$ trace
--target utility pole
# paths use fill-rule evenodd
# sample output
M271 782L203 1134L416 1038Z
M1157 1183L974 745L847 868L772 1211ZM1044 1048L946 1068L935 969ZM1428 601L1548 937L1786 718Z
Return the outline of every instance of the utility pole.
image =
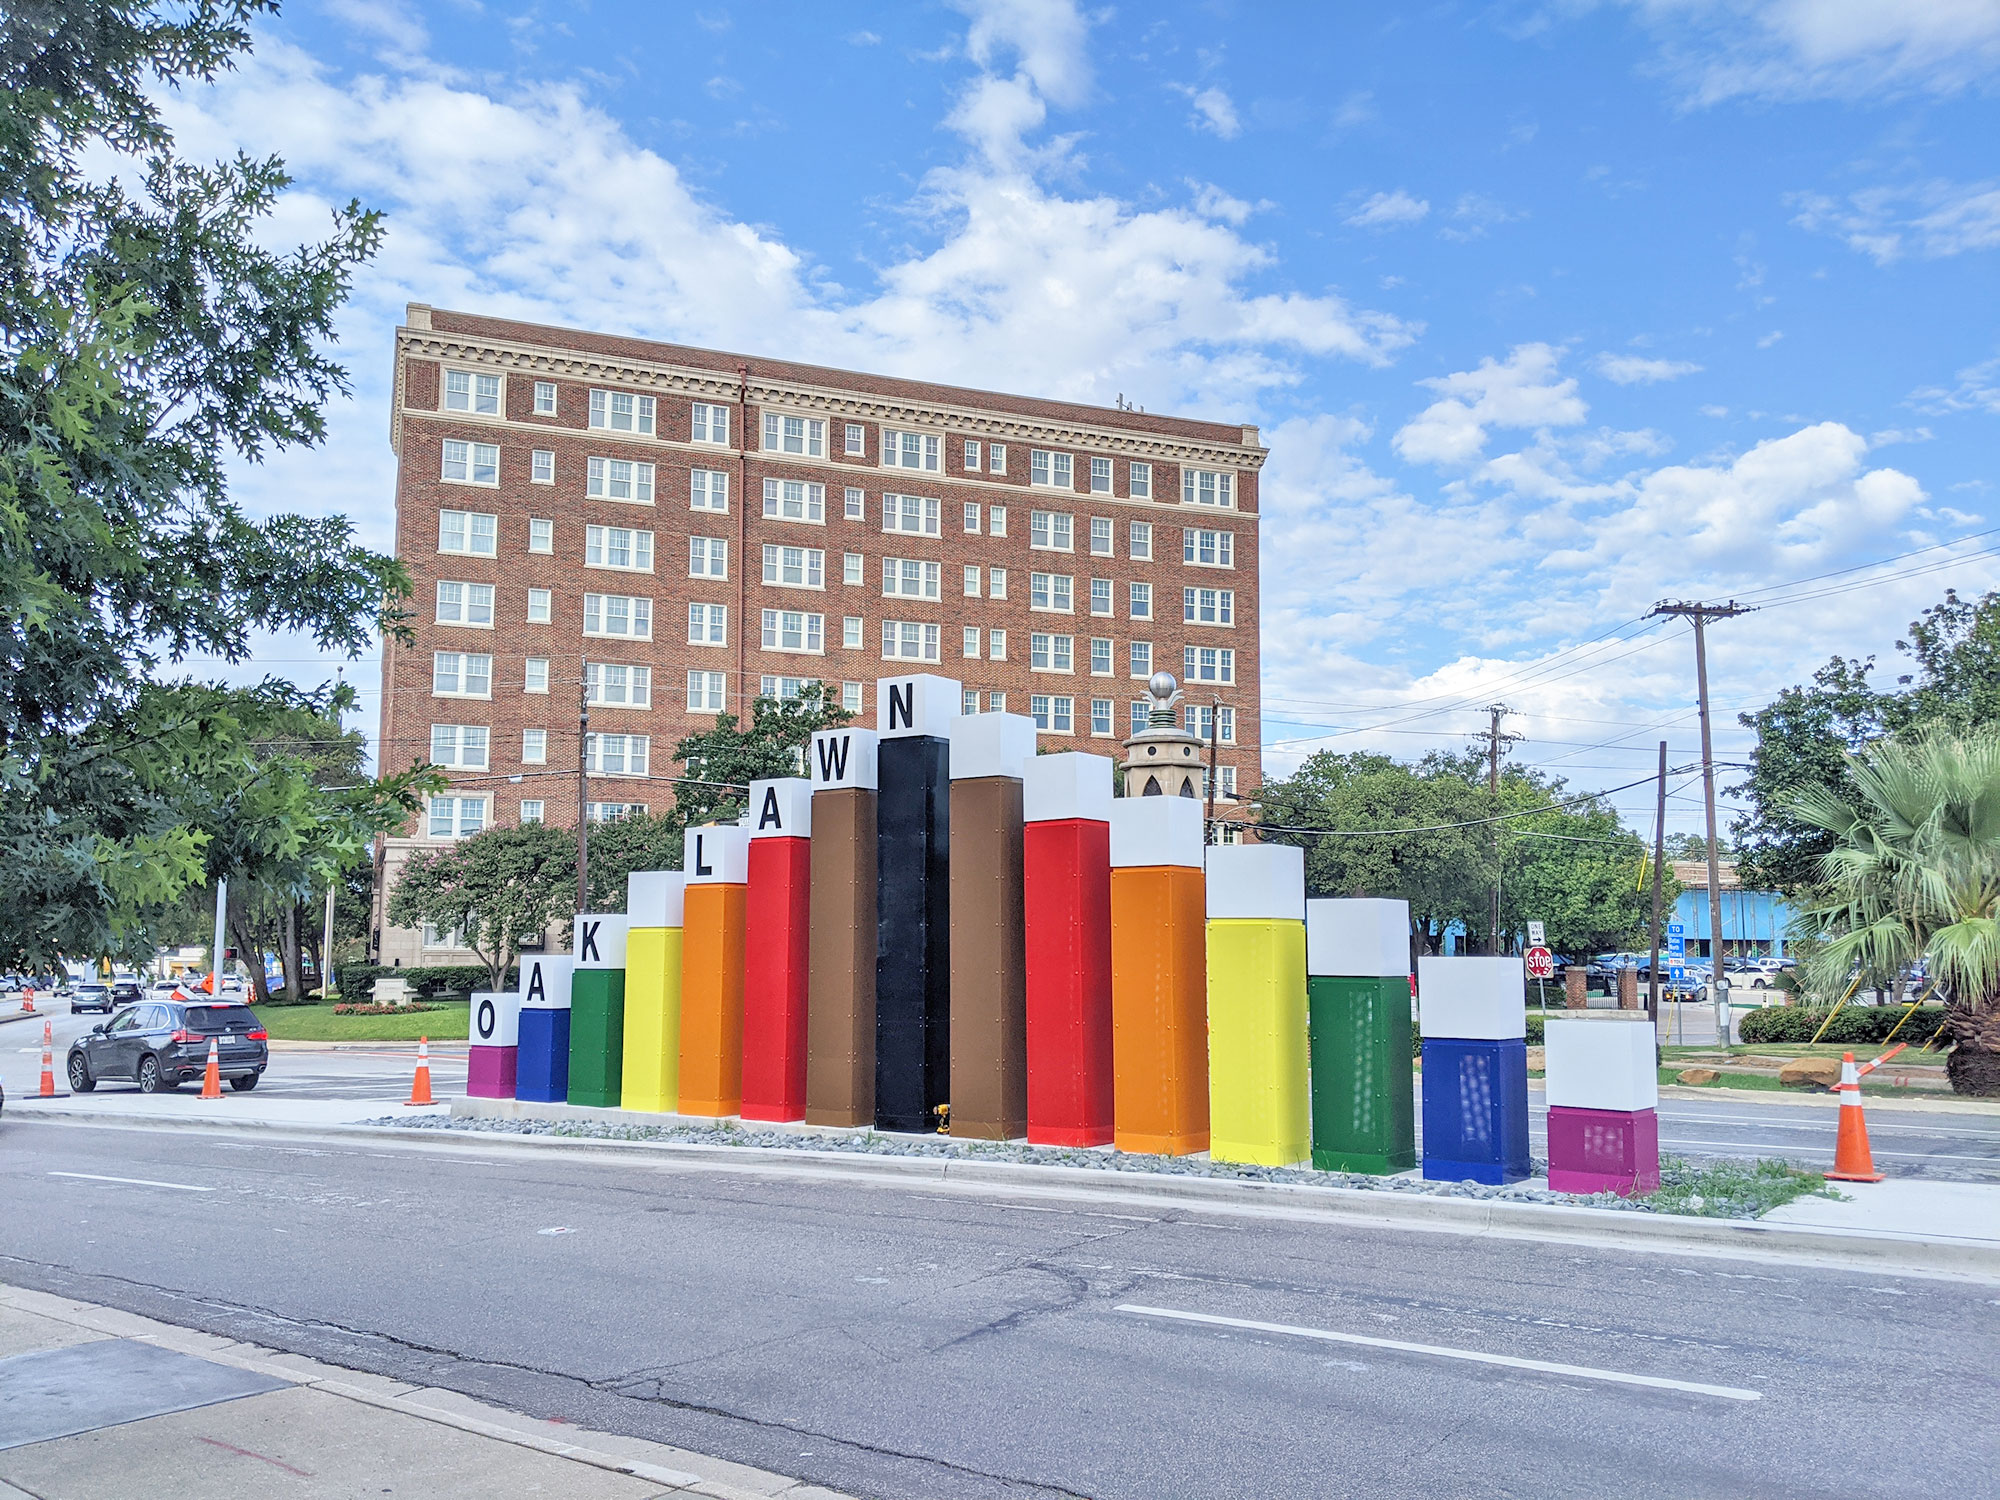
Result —
M587 885L588 864L587 765L587 750L589 730L588 664L586 659L581 662L579 686L579 725L577 787L577 876L576 911L581 916L588 908Z
M1664 831L1667 766L1667 742L1663 740L1659 744L1656 820L1652 875L1652 919L1647 1010L1657 1033L1660 990L1659 973L1662 926Z
M1753 611L1751 607L1738 605L1733 599L1722 605L1683 601L1657 604L1650 616L1679 616L1690 620L1694 634L1705 802L1710 948L1711 992L1717 1008L1718 1044L1726 1049L1730 1044L1730 1025L1728 1011L1728 983L1724 973L1716 800L1711 718L1706 668L1704 627L1708 620L1733 618Z
M1477 737L1487 738L1488 790L1497 810L1500 756L1504 747L1520 741L1524 736L1502 733L1499 726L1502 718L1514 712L1504 704L1489 705L1490 726ZM1500 853L1501 832L1499 822L1493 823L1494 854L1494 878L1492 890L1487 952L1492 956L1500 953L1500 916L1501 894Z

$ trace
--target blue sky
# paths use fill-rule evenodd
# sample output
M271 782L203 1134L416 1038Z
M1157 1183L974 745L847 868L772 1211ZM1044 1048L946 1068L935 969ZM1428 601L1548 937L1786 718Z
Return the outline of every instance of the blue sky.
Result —
M393 470L386 444L390 333L407 299L949 380L1260 423L1272 452L1264 483L1266 770L1278 775L1317 744L1409 754L1460 743L1495 699L1518 708L1519 757L1594 788L1643 776L1663 735L1677 764L1697 754L1687 632L1640 618L1657 598L1757 594L1765 610L1714 630L1710 669L1724 724L1836 652L1888 654L1900 627L1945 587L1990 588L2000 567L1973 542L1795 589L1791 582L1935 547L1993 525L2000 412L1999 0L1656 0L1382 6L1199 3L1079 8L1059 0L984 0L891 6L321 2L290 4L239 73L168 105L187 150L280 152L300 178L275 231L303 238L349 196L387 211L390 237L341 324L356 383L325 453L244 471L238 489L252 507L337 506L387 543ZM266 657L311 681L326 671L293 642L272 642ZM1694 827L1696 787L1678 792L1669 826ZM374 663L350 666L374 720ZM1649 826L1649 793L1615 798Z

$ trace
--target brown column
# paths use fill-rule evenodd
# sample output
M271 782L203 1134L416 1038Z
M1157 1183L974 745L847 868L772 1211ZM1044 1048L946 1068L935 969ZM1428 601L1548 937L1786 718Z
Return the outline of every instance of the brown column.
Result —
M1566 1004L1568 1009L1579 1010L1587 1009L1587 971L1583 966L1572 965L1565 970Z
M1011 1139L1027 1133L1026 980L1023 891L1023 782L1010 776L953 779L950 804L951 1004L951 1135L984 1139Z
M875 1088L877 881L877 794L872 786L815 791L812 800L806 1123L837 1126L869 1126L875 1121Z
M1617 970L1617 987L1618 1007L1623 1010L1639 1009L1637 977L1636 968L1627 967Z

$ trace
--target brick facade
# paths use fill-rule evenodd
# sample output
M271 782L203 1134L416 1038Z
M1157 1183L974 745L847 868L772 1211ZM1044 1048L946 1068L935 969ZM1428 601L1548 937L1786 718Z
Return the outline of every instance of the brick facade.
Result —
M393 769L432 758L433 725L486 730L485 765L449 770L454 797L483 799L474 809L449 805L453 828L514 824L531 801L547 822L575 823L580 677L585 664L650 671L648 707L592 701L592 734L649 736L648 775L591 774L589 801L665 807L676 742L715 721L712 707L689 708L689 673L722 674L723 706L740 715L771 678L860 685L859 712L872 718L874 679L920 669L940 673L1017 713L1047 707L1044 746L1119 755L1148 670L1182 678L1189 704L1224 704L1223 782L1246 794L1258 781L1258 475L1265 454L1252 427L1024 398L411 306L397 337L391 441L398 458L396 552L413 577L413 646L384 646L380 762ZM650 569L614 569L587 561L590 527L650 533ZM484 696L439 695L438 652L490 658ZM588 595L650 601L650 639L607 633L621 606L598 605L599 634L585 635ZM380 920L381 962L440 962L451 956ZM413 849L434 841L429 815L382 848L381 892ZM773 611L780 644L820 616L818 652L766 649L764 611ZM691 644L690 604L727 610L721 644ZM726 573L691 577L693 538L725 544ZM696 472L724 476L727 509L696 508ZM644 472L622 466L651 465L651 503L611 495ZM695 429L698 404L726 415L726 437ZM915 467L884 463L884 433L896 433ZM1112 641L1110 675L1093 675L1092 641ZM917 627L885 657L884 621ZM1151 586L1151 618L1134 618L1133 584ZM1110 584L1111 613L1093 615L1093 580ZM1093 733L1092 700L1112 703L1110 729ZM463 444L464 478L446 476L448 445ZM541 730L542 762L524 761L524 733ZM1048 635L1049 670L1031 664L1035 636ZM528 692L531 663L546 663L546 691ZM1150 528L1150 557L1134 556L1134 527ZM533 521L549 522L545 551L530 549ZM617 533L599 536L601 559L620 556ZM1135 464L1150 468L1150 496L1135 493ZM896 559L896 595L885 595L884 560ZM1134 672L1133 643L1150 644L1151 662ZM1048 575L1046 608L1034 603L1035 574ZM547 621L529 619L538 591L546 591ZM765 547L773 547L779 582L766 582ZM993 598L993 569L1005 570L1005 598ZM993 631L1005 631L1005 659L992 657ZM1186 647L1197 649L1195 681L1183 668ZM1188 588L1203 621L1184 620ZM966 629L978 630L978 655L966 655ZM889 495L899 530L884 527Z

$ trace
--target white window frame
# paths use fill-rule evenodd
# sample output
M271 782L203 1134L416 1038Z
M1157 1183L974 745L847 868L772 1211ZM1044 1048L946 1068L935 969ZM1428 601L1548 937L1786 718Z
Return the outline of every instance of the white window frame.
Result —
M981 440L964 440L962 455L963 466L968 473L978 473L982 467L982 447Z
M524 728L523 733L521 760L523 765L544 765L547 760L547 730L543 728Z
M555 482L554 467L555 455L553 450L538 450L531 450L531 483L549 485Z
M761 611L762 647L763 651L790 654L824 655L824 614L797 610L766 608ZM787 643L787 635L796 635L796 644Z
M491 730L489 726L432 723L428 763L450 770L487 771L491 768ZM445 758L439 758L441 749Z
M585 736L585 767L587 774L641 779L649 777L651 736L646 734L612 733L593 731ZM617 766L609 767L614 743L617 751Z
M425 828L428 838L454 841L478 833L491 826L490 807L490 794L468 794L448 793L433 795L427 799ZM451 806L446 816L449 827L444 833L437 830L438 813L441 803Z
M497 488L499 483L499 445L456 439L443 439L441 447L441 482L485 488Z
M882 560L882 595L886 598L904 598L937 601L941 599L941 563L932 561L884 556Z
M1090 648L1090 663L1089 674L1093 676L1111 677L1115 675L1115 641L1110 638L1100 638L1092 637Z
M1005 601L1008 597L1008 570L1004 567L989 567L987 571L987 598L997 601Z
M885 427L881 430L882 450L880 466L934 473L940 472L942 467L942 435Z
M817 482L766 477L763 483L763 519L814 525L825 525L825 485Z
M1068 554L1074 554L1074 517L1067 513L1037 510L1031 511L1030 550L1053 551Z
M941 534L941 502L938 498L885 492L883 498L883 532L937 537Z
M642 436L656 435L656 397L634 392L594 388L590 391L588 425L591 429Z
M521 800L518 818L521 825L537 824L545 821L545 805L543 799L534 798Z
M649 640L653 638L653 598L644 596L586 593L583 597L583 636L591 638ZM612 629L613 619L623 620L625 629Z
M689 536L689 577L726 581L728 577L728 561L729 543L727 539L701 536Z
M1234 628L1235 590L1189 585L1183 589L1183 623L1204 628Z
M591 708L651 710L651 665L600 661L586 661L586 699ZM619 696L612 696L615 684Z
M1030 484L1035 487L1074 492L1074 455L1064 451L1031 449Z
M1182 467L1182 504L1187 505L1199 504L1217 508L1234 508L1234 471L1213 470Z
M777 543L762 545L762 583L771 587L824 591L825 553L823 549Z
M655 466L651 463L600 456L587 457L586 497L610 502L652 506L655 502ZM621 485L627 493L617 493Z
M730 441L731 411L730 406L701 402L692 402L690 410L690 442L727 448Z
M843 452L847 456L865 456L865 425L858 423L845 423Z
M1128 464L1128 497L1136 499L1152 499L1152 465L1148 462L1133 461Z
M1214 529L1183 527L1183 564L1187 566L1234 570L1234 531L1227 529Z
M687 712L691 714L708 714L724 712L727 699L727 673L696 670L687 673Z
M690 511L725 515L729 510L729 474L725 471L695 467L690 470Z
M981 652L982 631L978 626L964 626L962 630L962 658L973 660L979 659Z
M558 388L556 383L551 381L534 381L532 413L536 415L556 415L558 407Z
M1090 581L1090 597L1089 614L1094 617L1115 617L1115 580L1094 577Z
M554 554L554 523L552 519L531 517L529 523L529 533L528 550L531 554Z
M767 410L762 413L762 452L821 458L826 456L826 423L824 419Z
M1153 523L1141 521L1130 521L1128 525L1128 543L1127 556L1133 560L1151 561L1153 557Z
M1138 680L1150 679L1155 669L1155 657L1152 641L1129 641L1128 646L1128 677Z
M457 651L434 651L432 697L491 700L492 654ZM469 665L474 662L482 663L479 678L486 683L482 691L472 691L462 686L474 678ZM444 678L444 665L447 658L452 662L451 679L461 685L453 688L440 688L438 684Z
M552 590L547 589L529 588L527 592L527 600L525 622L529 624L552 624Z
M1149 582L1133 582L1128 585L1128 617L1134 620L1152 620L1154 616L1153 585Z
M1113 461L1107 457L1089 457L1089 492L1097 494L1111 494L1113 487Z
M1092 517L1089 522L1090 530L1089 551L1091 556L1115 557L1115 523L1111 517Z
M1090 728L1089 732L1092 737L1111 737L1115 731L1115 701L1110 699L1091 698L1090 703ZM1099 729L1100 709L1102 710L1103 728Z
M965 502L963 506L963 533L968 534L979 534L981 530L981 505L976 502Z
M931 622L886 620L882 621L883 659L895 661L915 661L935 663L941 659L941 625Z
M983 571L979 565L964 565L962 569L962 597L977 598L982 596Z
M843 627L842 650L860 650L865 648L865 618L860 616L845 616L842 623Z
M987 510L987 523L988 535L997 538L1003 538L1007 536L1008 513L1006 505L988 505Z
M586 527L585 567L614 571L653 574L655 560L654 533L649 529L592 525ZM620 563L609 560L614 544L614 534L623 535L626 554L635 558L643 553L644 564L635 561ZM592 551L597 552L597 560L592 560Z
M843 555L843 586L866 586L865 554L846 551Z
M688 606L688 645L707 648L726 647L728 643L727 617L728 605L689 601Z
M436 580L434 623L452 628L490 630L494 628L495 585L459 580ZM484 619L474 617L477 611L483 611ZM449 597L452 613L447 614Z
M1008 633L1005 629L989 629L987 635L987 660L992 661L1007 661Z
M441 397L441 410L468 415L499 416L504 415L505 397L504 376L473 370L448 368L445 373ZM463 400L453 400L461 395Z
M523 690L524 694L544 695L549 692L550 662L549 658L529 656L523 659Z

